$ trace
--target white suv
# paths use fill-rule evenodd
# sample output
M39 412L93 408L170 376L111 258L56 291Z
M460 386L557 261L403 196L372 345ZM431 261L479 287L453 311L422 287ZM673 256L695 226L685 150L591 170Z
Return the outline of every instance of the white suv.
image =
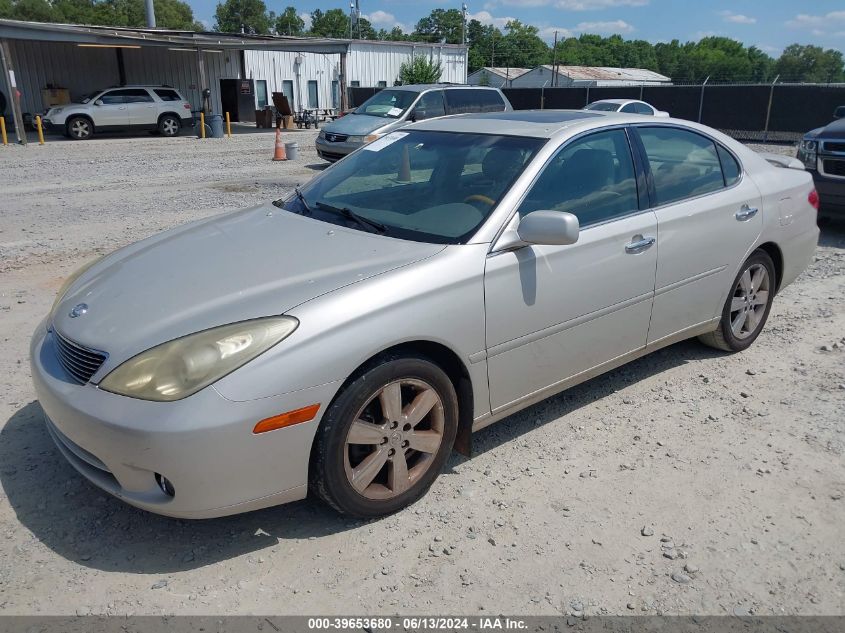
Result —
M60 132L71 138L81 140L90 138L94 132L142 130L158 131L165 136L175 136L179 134L181 127L192 127L194 122L190 103L184 99L178 91L171 87L163 86L124 86L95 91L83 98L80 103L71 103L49 109L43 119L43 123L47 129Z

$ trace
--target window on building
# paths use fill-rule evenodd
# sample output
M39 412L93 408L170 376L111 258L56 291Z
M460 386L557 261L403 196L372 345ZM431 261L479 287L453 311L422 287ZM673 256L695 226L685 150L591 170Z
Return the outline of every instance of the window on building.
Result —
M308 89L308 100L309 108L319 108L318 87L318 82L315 80L309 80L307 85Z
M256 80L255 83L257 106L258 109L262 109L268 105L267 80Z
M387 82L385 81L378 81L377 86L377 87L382 88L388 87L387 86Z
M350 85L352 86L350 87L360 87L360 81L351 81Z
M291 109L296 110L296 106L294 98L293 80L282 80L282 93L286 96Z
M332 107L336 109L340 107L339 81L333 80L331 85L332 89Z

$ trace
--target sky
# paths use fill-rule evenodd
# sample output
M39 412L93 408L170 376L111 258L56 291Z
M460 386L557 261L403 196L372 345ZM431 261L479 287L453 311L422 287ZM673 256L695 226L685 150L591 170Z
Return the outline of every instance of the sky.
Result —
M469 18L502 27L513 18L538 27L542 38L551 42L557 29L560 37L589 33L605 35L618 33L627 38L645 39L653 43L675 39L686 41L712 35L727 36L755 46L774 56L778 56L785 46L797 42L845 51L845 3L841 0L644 0L466 0ZM461 0L359 0L361 11L377 28L391 29L397 24L409 33L418 20L436 8L461 8ZM294 6L307 22L307 14L314 9L342 8L348 13L350 0L330 0L321 2L313 0L265 0L270 10L279 13L287 6ZM218 0L189 0L197 18L209 26L214 25L214 12Z

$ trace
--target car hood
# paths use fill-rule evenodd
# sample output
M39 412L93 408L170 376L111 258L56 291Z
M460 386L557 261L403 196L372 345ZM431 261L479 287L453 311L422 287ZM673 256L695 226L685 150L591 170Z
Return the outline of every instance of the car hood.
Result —
M326 133L330 133L350 135L365 135L370 133L379 128L395 123L399 122L399 119L388 118L357 114L348 114L322 127Z
M318 296L433 255L443 249L443 245L419 243L376 235L296 215L269 204L252 209L213 217L154 236L113 253L90 268L71 287L54 310L52 323L63 335L83 345L106 352L118 362L165 341L216 326L264 316L277 315ZM87 312L72 319L70 312L79 303L87 304Z
M845 138L845 119L839 119L830 123L818 132L817 136L823 138L834 138L836 139Z

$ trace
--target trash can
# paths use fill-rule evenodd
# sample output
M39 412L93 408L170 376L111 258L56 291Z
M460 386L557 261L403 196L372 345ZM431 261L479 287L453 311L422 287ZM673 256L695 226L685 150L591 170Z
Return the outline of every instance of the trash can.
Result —
M211 130L211 138L223 138L224 134L224 127L223 116L218 114L213 114L208 117Z
M285 149L287 160L295 160L298 158L299 146L297 142L292 142L288 143L285 143Z

